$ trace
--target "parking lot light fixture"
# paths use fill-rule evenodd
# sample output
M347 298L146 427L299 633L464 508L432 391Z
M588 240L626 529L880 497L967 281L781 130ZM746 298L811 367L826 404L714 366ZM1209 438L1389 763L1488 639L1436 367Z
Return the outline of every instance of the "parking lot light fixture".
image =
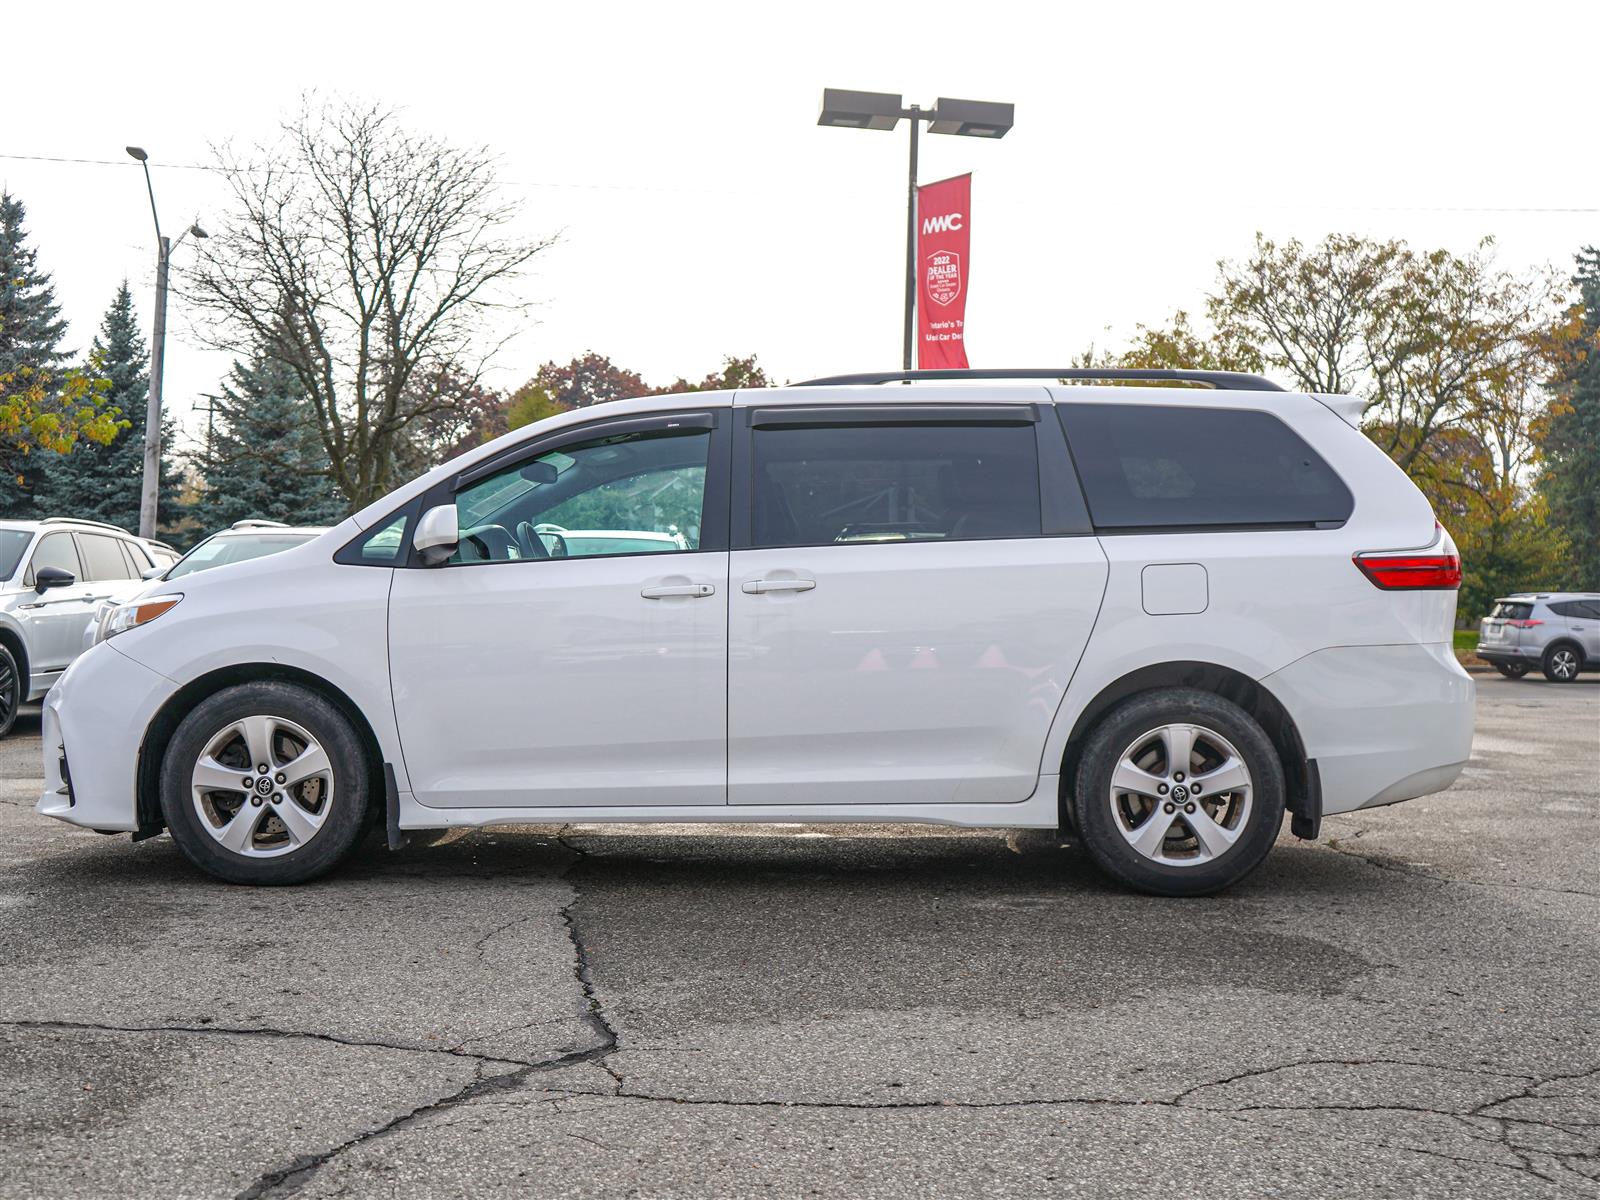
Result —
M914 335L917 282L915 261L919 123L928 121L930 133L997 139L1004 136L1014 124L1014 103L939 98L932 108L904 104L901 94L881 93L825 88L817 124L832 127L892 131L901 119L908 119L910 124L902 367L907 371L913 369Z

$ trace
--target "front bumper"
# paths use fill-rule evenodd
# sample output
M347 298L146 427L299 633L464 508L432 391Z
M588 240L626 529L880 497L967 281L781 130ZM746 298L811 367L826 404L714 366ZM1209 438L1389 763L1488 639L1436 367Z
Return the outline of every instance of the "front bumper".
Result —
M1316 760L1321 778L1324 816L1397 802L1447 788L1470 758L1475 712L1475 686L1448 643L1329 648L1306 656L1260 681L1282 702L1297 726L1308 757Z
M45 697L41 725L44 787L35 812L77 825L100 830L134 832L139 828L137 805L137 768L144 734L156 712L177 688L170 680L126 657L107 642L80 656ZM63 778L63 759L70 761L71 785Z

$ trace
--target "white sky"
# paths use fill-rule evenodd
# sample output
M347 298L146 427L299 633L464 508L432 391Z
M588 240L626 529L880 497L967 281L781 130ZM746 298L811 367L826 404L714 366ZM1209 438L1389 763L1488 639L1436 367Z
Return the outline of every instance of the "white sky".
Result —
M1058 366L1089 344L1122 345L1135 323L1201 307L1219 257L1244 255L1255 230L1311 240L1338 229L1463 250L1492 233L1503 266L1568 265L1579 246L1600 241L1600 159L1588 151L1584 50L1600 22L1591 0L1568 3L1113 4L1009 3L528 3L61 3L21 0L4 17L10 67L0 153L115 160L112 167L0 159L0 182L27 203L31 232L81 350L124 275L149 322L155 250L142 176L122 147L148 148L165 230L215 218L226 197L213 175L172 165L210 162L211 142L269 138L308 87L392 103L417 127L496 151L530 236L563 233L521 286L538 315L503 353L491 382L514 387L544 362L596 349L656 383L713 370L724 353L755 353L779 379L899 365L907 134L820 128L814 122L823 86L902 92L910 104L945 96L1014 101L1018 124L1004 140L924 136L922 181L975 172L967 349L974 366ZM167 405L198 430L187 409L226 372L227 357L198 349L176 304L168 342ZM15 72L40 63L35 84Z

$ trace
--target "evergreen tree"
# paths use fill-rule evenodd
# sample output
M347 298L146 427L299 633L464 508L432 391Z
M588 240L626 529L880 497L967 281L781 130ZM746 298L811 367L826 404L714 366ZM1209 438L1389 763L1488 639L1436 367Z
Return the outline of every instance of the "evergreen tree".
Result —
M295 524L330 524L342 519L350 509L329 479L329 465L310 406L292 373L272 359L259 358L249 363L235 362L212 415L214 423L198 463L205 484L193 511L207 534L241 519L264 518Z
M1578 270L1573 280L1580 290L1577 337L1555 384L1557 397L1543 445L1545 466L1538 484L1549 504L1550 523L1562 531L1570 545L1568 586L1586 590L1600 590L1600 249L1588 247L1577 256Z
M43 461L35 494L35 516L60 515L107 522L133 531L138 528L143 477L143 460L149 381L148 372L149 356L137 321L127 281L122 282L93 341L87 370L110 381L108 402L119 409L129 424L108 446L82 442L67 455ZM158 512L170 524L181 479L170 458L176 426L169 418L164 422Z
M8 192L0 192L0 376L23 372L56 372L68 359L60 346L66 330L49 276L38 269L35 250L29 245L24 227L25 211L23 203ZM3 465L6 478L0 482L0 516L32 517L31 493L40 476L29 456L6 455Z

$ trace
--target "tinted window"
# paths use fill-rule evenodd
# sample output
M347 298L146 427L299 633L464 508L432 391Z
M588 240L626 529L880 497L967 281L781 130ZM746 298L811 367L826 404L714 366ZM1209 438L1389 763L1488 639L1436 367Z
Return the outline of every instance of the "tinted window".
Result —
M410 516L409 507L375 529L359 542L359 557L362 562L383 565L397 564L404 556L403 536Z
M9 579L15 572L21 558L32 538L32 532L27 530L0 530L0 579Z
M1600 601L1578 601L1578 611L1571 615L1588 619L1600 619Z
M1491 618L1518 620L1527 619L1532 613L1532 604L1519 602L1499 601L1494 606L1490 614Z
M753 431L753 542L759 546L821 545L869 542L1032 537L1041 535L1041 513L1035 433L1032 424L999 426L898 424L888 426L780 427Z
M98 535L79 535L80 551L84 557L85 579L97 581L122 580L134 577L115 539Z
M1347 520L1353 508L1352 496L1337 475L1300 437L1269 413L1131 403L1118 405L1064 403L1059 406L1096 528L1108 529L1303 526Z
M673 552L699 549L711 432L695 429L625 434L569 446L518 463L463 488L455 497L461 538L453 563Z
M1594 619L1600 616L1600 605L1594 602L1579 600L1551 603L1547 606L1552 612L1567 618L1584 619Z
M55 567L69 572L77 578L82 578L82 569L70 534L58 533L49 535L41 539L31 561L30 570L35 576L38 570L48 567Z

